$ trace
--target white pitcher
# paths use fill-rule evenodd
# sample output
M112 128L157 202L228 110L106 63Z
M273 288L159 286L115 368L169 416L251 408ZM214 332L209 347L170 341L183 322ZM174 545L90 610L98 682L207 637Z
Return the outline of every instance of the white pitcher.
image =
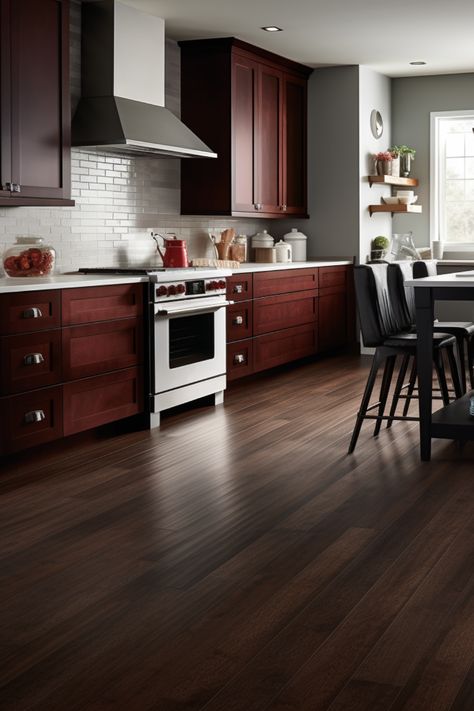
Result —
M291 245L287 243L282 240L278 241L275 246L276 252L276 261L280 263L290 263L292 260L292 249Z

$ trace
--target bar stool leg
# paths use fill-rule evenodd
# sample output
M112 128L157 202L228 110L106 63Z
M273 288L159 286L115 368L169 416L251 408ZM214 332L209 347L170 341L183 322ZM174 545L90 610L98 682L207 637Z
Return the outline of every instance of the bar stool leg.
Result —
M377 419L374 430L373 437L378 436L381 426L387 400L393 375L396 358L396 355L387 357L381 386L379 399L380 403L378 411L378 417L381 419Z
M443 361L441 353L439 349L434 351L433 358L434 364L438 379L443 402L445 406L449 405L449 393L446 378L445 370Z
M408 367L409 363L410 356L411 355L407 354L402 356L402 361L400 367L395 389L392 402L390 413L390 418L387 423L387 428L391 427L393 422L393 418L395 415L400 396L402 390Z
M474 389L474 355L473 336L470 336L467 340L467 354L468 360L469 376L471 389Z
M464 374L464 388L462 389L461 383L459 375L458 362L455 355L452 347L447 347L447 353L451 374L454 390L457 398L461 398L462 394L466 392L465 385L465 370L463 367L462 371Z
M459 368L458 372L460 377L462 390L463 393L466 393L467 386L466 383L466 377L465 354L465 337L461 335L456 338L457 345L457 349L459 360Z
M411 373L410 374L409 386L407 392L407 398L405 401L403 412L403 417L407 416L413 393L416 384L417 374L417 364L416 357L413 358Z
M351 439L348 454L353 453L357 442L363 421L366 415L378 371L385 356L381 356L378 349L377 349L373 359L370 372L367 381L360 407L359 411L356 418L356 422Z

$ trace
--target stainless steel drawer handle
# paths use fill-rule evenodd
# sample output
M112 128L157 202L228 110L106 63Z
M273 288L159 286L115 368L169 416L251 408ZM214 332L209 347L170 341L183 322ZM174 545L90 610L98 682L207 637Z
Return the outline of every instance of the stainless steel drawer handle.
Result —
M241 316L236 316L233 320L233 325L239 326L243 324L243 317Z
M39 422L45 420L46 416L43 410L32 410L34 411L27 412L24 416L24 422L27 424L31 424Z
M242 354L238 354L234 355L234 364L242 364L246 363L246 359L244 355Z
M243 293L243 285L241 284L235 284L233 288L233 292L236 293L240 294Z
M26 366L37 365L43 363L44 363L44 358L42 354L40 353L32 353L24 356L24 363Z
M260 210L262 209L262 204L260 203L255 203L254 205L255 209L259 211Z
M287 209L287 205L286 204L282 204L281 206L281 210L284 211L288 210Z
M22 317L26 319L33 318L42 318L43 314L40 308L36 307L32 307L32 308L27 309L22 312Z

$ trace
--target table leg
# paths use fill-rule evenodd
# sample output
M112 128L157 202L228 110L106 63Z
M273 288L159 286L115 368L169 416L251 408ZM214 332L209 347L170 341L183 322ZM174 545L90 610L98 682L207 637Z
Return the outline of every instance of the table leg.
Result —
M415 288L416 321L417 337L417 356L419 400L420 434L420 452L422 461L429 461L431 456L431 426L432 404L432 371L433 341L433 324L434 314L432 289L427 287Z

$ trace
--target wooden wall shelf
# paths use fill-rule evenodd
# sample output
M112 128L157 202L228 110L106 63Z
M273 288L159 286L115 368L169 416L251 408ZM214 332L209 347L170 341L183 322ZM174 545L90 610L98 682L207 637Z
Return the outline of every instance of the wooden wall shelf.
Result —
M369 205L368 207L371 217L375 213L391 213L393 218L393 213L422 213L422 206L415 204L410 205L400 204L391 205L383 204L378 204L376 205Z
M402 177L397 177L389 175L369 175L368 180L371 187L374 184L383 184L397 186L407 186L414 187L418 186L418 180L414 178Z

